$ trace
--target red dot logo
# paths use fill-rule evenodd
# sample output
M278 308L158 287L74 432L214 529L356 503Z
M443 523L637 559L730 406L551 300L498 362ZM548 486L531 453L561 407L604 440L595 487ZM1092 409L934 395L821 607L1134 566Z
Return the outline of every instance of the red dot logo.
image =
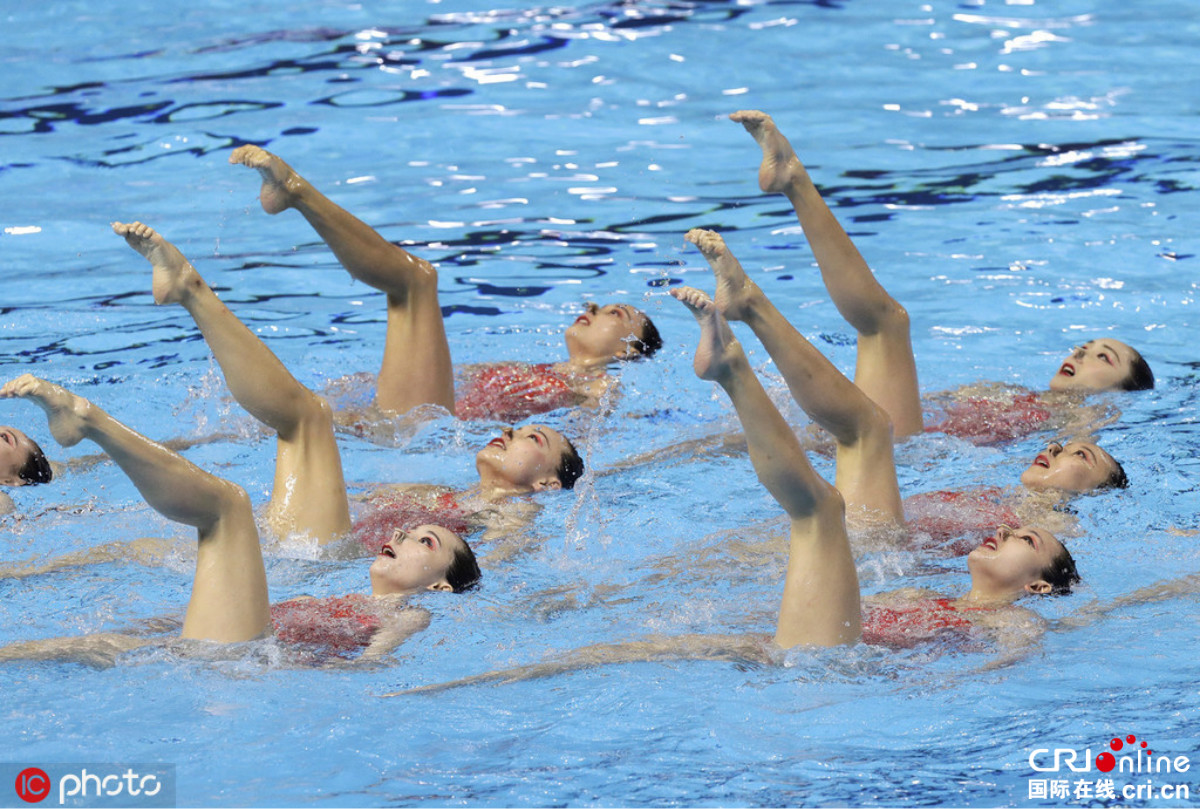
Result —
M1099 771L1107 773L1113 770L1116 764L1116 759L1110 752L1103 752L1098 755L1095 761L1096 767Z
M1120 751L1123 747L1123 742L1118 738L1113 738L1110 743L1111 749L1115 751Z
M18 774L15 784L15 789L18 796L27 803L37 803L46 798L51 789L51 780L44 771L36 767L30 767L23 770Z

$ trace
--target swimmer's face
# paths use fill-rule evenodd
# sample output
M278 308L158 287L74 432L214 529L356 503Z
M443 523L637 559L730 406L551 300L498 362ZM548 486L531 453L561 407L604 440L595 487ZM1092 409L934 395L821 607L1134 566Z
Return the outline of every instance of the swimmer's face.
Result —
M1050 390L1064 390L1096 391L1119 390L1131 375L1137 354L1130 346L1119 341L1106 338L1087 342L1075 349L1062 365L1050 382Z
M557 472L568 445L565 438L557 431L543 425L528 425L518 428L508 428L477 453L476 464L481 479L486 485L499 487L519 493L562 488Z
M643 337L647 322L646 316L639 310L626 304L608 304L602 307L590 302L586 309L567 330L565 337L570 358L580 360L594 360L627 359L638 354L637 341Z
M1036 490L1056 489L1073 492L1091 491L1106 484L1117 474L1118 464L1108 453L1094 443L1078 441L1062 445L1053 442L1047 446L1021 475L1021 483L1028 488Z
M977 548L970 553L967 560L973 588L987 593L1009 597L1015 597L1028 593L1049 592L1050 586L1042 577L1043 572L1050 566L1063 550L1061 543L1049 531L1029 526L1014 528L1002 525Z
M445 575L452 565L457 548L464 544L457 534L441 526L423 525L408 532L397 530L383 547L369 569L373 595L411 594L424 590L453 591Z
M0 485L15 486L24 485L25 481L18 474L38 450L36 445L29 437L19 430L6 426L0 426Z

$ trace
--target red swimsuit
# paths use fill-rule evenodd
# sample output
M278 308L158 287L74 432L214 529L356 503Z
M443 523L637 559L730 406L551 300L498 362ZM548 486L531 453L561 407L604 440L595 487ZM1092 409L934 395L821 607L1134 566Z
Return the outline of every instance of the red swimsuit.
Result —
M1044 424L1052 415L1036 393L1029 392L1015 394L1007 401L979 398L970 398L946 405L943 421L926 428L926 432L941 432L961 438L977 445L988 445L1006 442L1025 437L1044 428Z
M964 609L954 607L950 598L933 598L900 607L891 607L871 605L864 606L862 618L862 641L867 644L903 648L910 648L920 643L932 640L949 632L964 634L972 627L972 622L960 614Z
M375 555L393 535L396 529L407 530L426 524L442 526L460 535L469 534L473 527L468 520L470 513L459 504L454 493L448 492L438 495L432 505L412 495L401 492L384 494L372 497L370 512L354 524L352 529L353 535L370 554Z
M459 418L466 420L494 420L511 423L521 421L530 416L572 406L577 403L579 397L571 388L566 377L548 364L512 364L508 365L490 365L476 371L466 380L456 396L456 412Z
M915 544L921 547L937 547L954 540L945 550L951 555L964 555L974 549L982 539L991 535L1000 524L1016 525L1020 523L1019 517L1005 501L1003 489L996 487L982 487L963 491L938 491L914 495L905 499L904 506L909 525L913 530Z
M287 644L301 646L321 656L349 657L367 647L380 624L378 617L370 608L370 597L358 593L347 596L315 599L296 599L271 605L271 614L276 637Z

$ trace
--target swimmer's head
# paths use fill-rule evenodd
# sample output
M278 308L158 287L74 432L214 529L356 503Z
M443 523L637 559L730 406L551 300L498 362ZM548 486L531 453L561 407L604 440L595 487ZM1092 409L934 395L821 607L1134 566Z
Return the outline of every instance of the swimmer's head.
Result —
M660 333L645 313L627 304L608 304L601 307L594 303L588 303L585 310L566 331L565 337L569 354L572 360L600 360L606 362L613 360L629 360L652 356L663 344Z
M560 457L560 462L556 470L556 475L563 489L572 490L580 477L584 474L585 466L582 458L571 441L563 437L565 447Z
M476 467L485 488L511 494L517 494L556 489L572 489L583 472L583 462L572 443L558 431L543 425L528 425L518 428L507 428L476 454Z
M474 554L469 545L455 533L441 526L423 525L408 531L397 529L383 546L370 568L372 592L376 596L414 593L426 590L460 593L468 590L478 582L480 573Z
M1087 342L1076 348L1062 364L1050 383L1050 390L1107 391L1111 390L1132 391L1152 389L1155 383L1153 374L1148 364L1136 350L1122 342L1107 338Z
M1128 479L1122 466L1109 454L1094 443L1083 441L1073 441L1063 445L1052 442L1039 454L1021 476L1022 485L1035 490L1047 490L1054 489L1072 492L1082 492L1114 488L1124 488L1128 486Z
M474 589L478 584L481 578L481 572L474 552L470 545L460 537L460 543L454 546L454 558L446 573L446 580L450 585L454 593L462 593Z
M1060 544L1060 551L1041 573L1041 578L1050 586L1050 590L1039 594L1055 596L1070 594L1074 585L1082 580L1077 570L1075 561L1066 546Z
M652 357L663 345L663 340L659 331L648 315L642 312L643 324L640 337L630 341L629 345L636 352L618 359L638 359Z
M1070 555L1063 544L1050 532L1038 527L1024 526L1017 528L1002 525L977 548L968 555L968 566L972 582L972 594L978 599L996 601L1012 601L1026 594L1046 595L1066 593L1079 578Z
M12 486L31 485L49 482L52 478L52 469L39 445L20 430L5 426L0 426L0 485Z

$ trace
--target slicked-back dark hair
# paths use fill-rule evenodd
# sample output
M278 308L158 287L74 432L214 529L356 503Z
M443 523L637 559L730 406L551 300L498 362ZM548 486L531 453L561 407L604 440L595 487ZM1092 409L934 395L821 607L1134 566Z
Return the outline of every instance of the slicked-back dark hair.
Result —
M576 481L584 474L585 468L584 461L570 440L563 436L563 440L566 446L561 456L560 463L554 472L563 489L569 490L574 488Z
M1130 485L1128 477L1122 465L1111 456L1115 468L1106 480L1097 488L1102 490L1107 489L1125 489Z
M18 477L27 485L35 485L50 482L53 476L53 472L49 462L38 444L31 439L32 451L27 461L17 472Z
M1057 596L1071 594L1073 585L1081 581L1074 559L1065 545L1061 545L1061 550L1041 573L1041 578L1051 585L1051 591L1045 595Z
M632 359L652 357L663 345L663 341L659 331L648 315L642 312L645 321L640 338L635 339L630 343L637 349L638 353L629 358Z
M445 574L446 579L454 593L462 593L476 588L481 578L481 572L474 551L466 541L460 537L461 545L456 547L454 551L454 557Z
M1128 376L1124 382L1121 389L1127 391L1149 390L1155 388L1155 380L1154 375L1149 365L1139 352L1131 348L1134 356Z

